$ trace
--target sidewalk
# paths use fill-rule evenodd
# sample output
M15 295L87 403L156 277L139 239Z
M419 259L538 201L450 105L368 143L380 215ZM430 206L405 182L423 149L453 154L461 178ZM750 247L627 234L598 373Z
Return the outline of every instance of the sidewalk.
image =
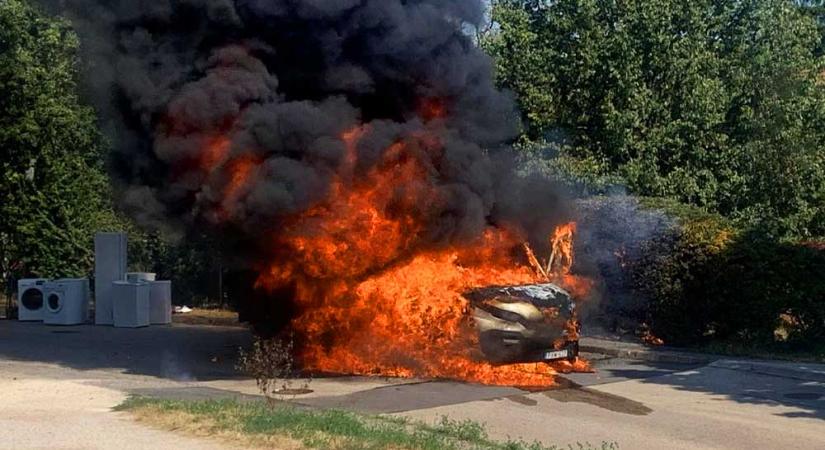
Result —
M825 364L805 363L782 361L759 360L687 351L668 347L651 347L643 344L599 338L585 337L580 340L580 350L584 353L588 353L604 355L611 357L652 362L693 364L705 364L715 368L733 370L821 383L825 383Z
M224 450L234 448L226 443L203 437L192 437L149 427L136 423L125 413L113 413L112 409L126 399L126 394L116 390L98 387L86 380L24 379L12 379L0 374L0 388L3 398L0 402L0 426L5 432L0 444L0 449L78 449L105 450L109 449L128 450L140 450L150 448L172 448L184 450Z

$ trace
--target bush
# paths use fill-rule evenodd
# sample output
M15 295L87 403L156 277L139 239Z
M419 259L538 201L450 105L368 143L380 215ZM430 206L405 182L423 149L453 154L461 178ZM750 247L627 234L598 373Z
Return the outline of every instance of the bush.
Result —
M645 319L654 334L672 344L685 344L697 342L710 335L713 323L718 321L711 312L716 310L717 304L723 304L727 301L719 298L719 292L714 292L714 287L721 283L715 279L720 275L714 266L723 256L736 233L722 219L709 215L703 216L695 211L683 211L691 213L693 217L679 219L678 225L644 243L636 258L630 258L626 265L633 293L645 300Z
M708 294L727 300L716 305L715 312L717 333L721 339L735 338L758 343L782 340L796 346L807 347L815 345L825 337L825 280L821 277L825 268L825 252L794 242L783 243L766 239L759 234L749 233L743 235L728 248L719 260L712 262L718 272L715 291Z
M219 277L221 269L220 253L212 239L206 236L190 236L185 240L174 242L165 241L157 232L145 232L131 226L129 230L129 258L131 271L146 271L156 273L160 279L172 280L173 297L175 304L200 307L221 307L232 306L236 303L227 297L225 287L219 285Z
M605 296L598 309L601 318L606 319L609 325L622 324L622 328L633 328L646 324L655 335L674 345L698 345L712 343L734 343L760 346L780 344L786 348L804 349L813 347L825 337L825 268L825 246L778 241L762 230L739 230L726 219L698 208L658 199L635 199L627 197L594 198L579 203L580 218L577 268L578 272L593 273L601 280Z
M593 298L600 301L587 302L583 311L586 320L603 319L611 329L632 329L647 319L648 301L633 291L631 274L627 269L627 263L641 259L644 249L654 237L669 234L676 225L675 221L666 214L658 210L644 208L637 198L626 196L594 197L576 202L578 229L575 246L576 254L574 272L588 276L598 281Z
M779 339L798 346L811 346L825 336L825 281L821 276L825 267L825 252L795 242L779 242L756 231L738 231L722 218L689 208L680 210L669 209L680 216L678 226L644 244L639 256L627 266L633 292L646 300L646 319L653 333L670 343L684 345L731 341L758 344L770 344Z
M292 387L296 366L294 358L294 341L291 337L286 339L271 338L267 339L256 336L251 349L247 351L242 349L239 352L239 358L236 369L254 378L261 393L272 403L275 395L284 395L308 390L310 380L306 380L300 389L294 390Z

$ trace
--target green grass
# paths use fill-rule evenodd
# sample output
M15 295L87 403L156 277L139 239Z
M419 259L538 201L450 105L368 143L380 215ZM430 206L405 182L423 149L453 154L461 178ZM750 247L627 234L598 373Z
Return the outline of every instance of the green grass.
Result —
M498 442L491 439L482 425L471 421L454 421L444 417L436 426L396 417L364 415L337 410L314 410L285 406L271 406L263 402L207 401L188 402L163 400L135 397L126 401L117 410L132 412L150 423L164 424L164 415L178 417L178 423L192 423L194 428L212 434L247 438L250 444L273 437L286 438L299 443L300 447L314 449L367 450L400 449L443 450L558 450L618 449L618 445L614 443L603 443L597 447L587 444L578 444L562 447L519 441Z

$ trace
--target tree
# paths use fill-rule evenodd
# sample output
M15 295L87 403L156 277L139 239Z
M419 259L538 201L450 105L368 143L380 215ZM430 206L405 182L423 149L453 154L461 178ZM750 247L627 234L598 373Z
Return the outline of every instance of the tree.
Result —
M825 156L823 152L825 109L822 61L817 56L820 40L816 22L794 2L786 0L556 0L498 0L492 5L496 31L481 43L495 59L500 84L516 93L523 111L526 140L543 141L550 133L564 136L571 144L566 155L590 163L577 166L621 177L632 192L643 195L671 197L712 210L781 235L825 235Z
M811 16L816 21L819 31L820 43L816 53L821 56L825 54L825 0L794 0L801 7L803 12Z
M94 112L81 104L77 94L77 63L78 39L65 21L48 17L24 0L5 0L0 3L0 262L3 276L15 270L18 276L74 276L87 274L91 266L93 232L116 221L108 200L108 180L105 174L102 140L97 128Z

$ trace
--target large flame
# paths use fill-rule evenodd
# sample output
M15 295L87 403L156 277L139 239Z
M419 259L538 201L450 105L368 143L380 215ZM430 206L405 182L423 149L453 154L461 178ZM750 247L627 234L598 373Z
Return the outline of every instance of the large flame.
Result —
M419 155L440 151L437 141L416 136L386 148L381 162L364 177L353 179L351 174L358 163L355 148L365 129L360 127L342 135L348 150L326 202L289 220L278 235L271 238L279 256L263 270L258 287L274 290L292 288L301 313L292 323L293 330L304 340L302 362L308 369L337 373L459 379L497 385L551 386L556 370L586 369L586 363L493 365L484 361L479 353L468 302L461 294L471 289L494 285L512 285L545 282L557 273L563 286L574 280L565 261L572 263L572 232L559 240L564 257L559 260L564 270L556 270L551 263L545 272L536 272L518 251L525 239L514 230L489 227L477 240L460 245L427 247L424 243L432 241L424 225L429 220L427 204L440 201L431 181L434 172ZM247 161L234 171L226 194L229 199L240 190L238 175L252 172L251 161Z
M575 275L571 272L575 261L574 254L574 238L577 228L577 223L569 223L558 227L550 238L550 245L551 253L547 267L546 272L550 281L555 282L563 286L576 298L580 300L586 298L592 289L593 285L592 280L588 278Z

